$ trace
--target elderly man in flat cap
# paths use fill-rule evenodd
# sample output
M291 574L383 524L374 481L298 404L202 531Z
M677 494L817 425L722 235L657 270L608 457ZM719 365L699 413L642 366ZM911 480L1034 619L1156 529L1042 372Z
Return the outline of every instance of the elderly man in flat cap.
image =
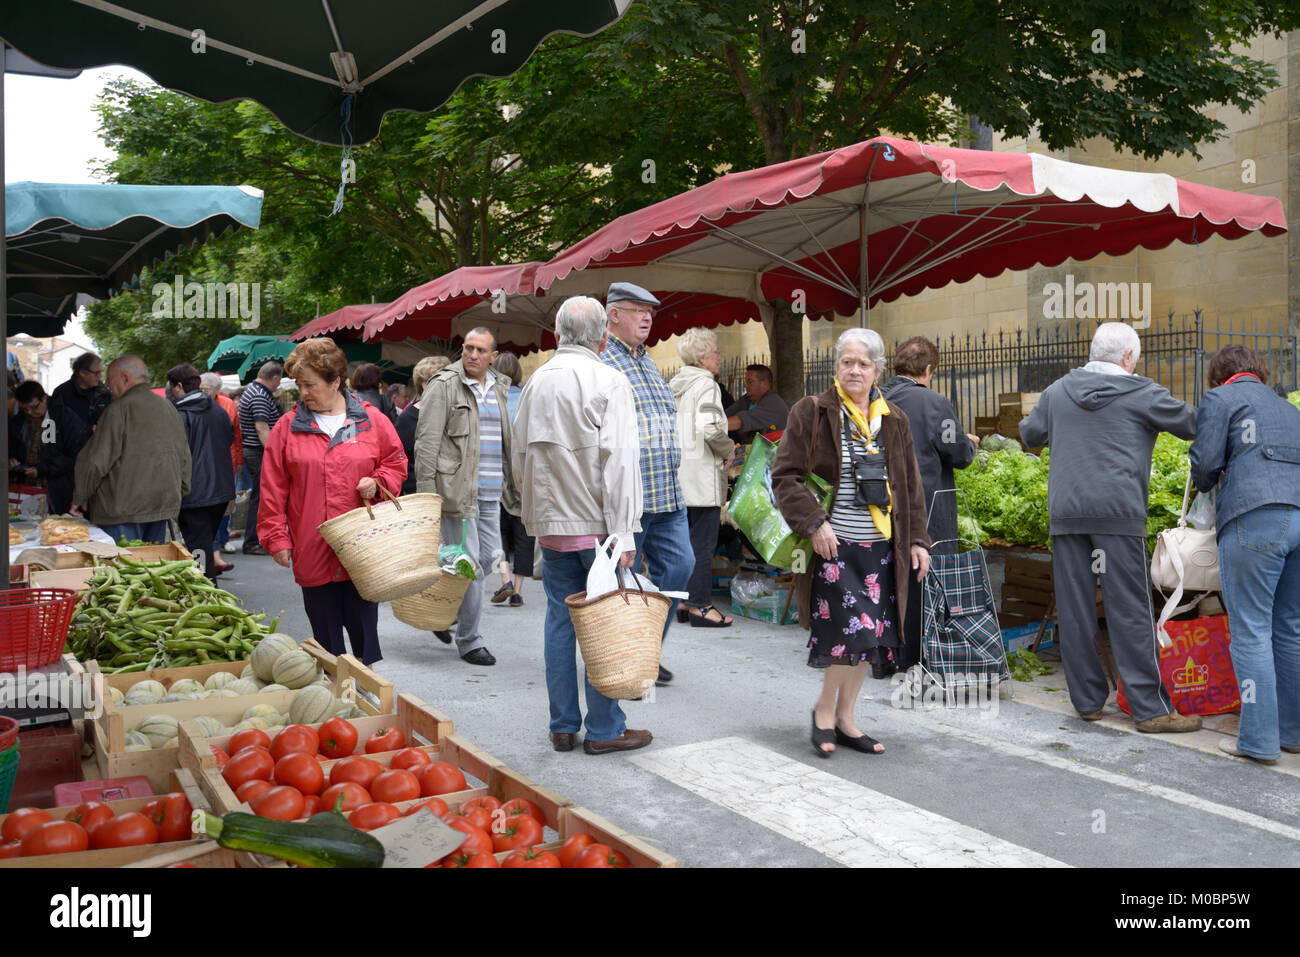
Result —
M660 302L648 291L632 283L616 282L609 287L606 302L609 338L600 360L627 376L634 396L640 444L640 468L643 496L641 531L635 535L638 565L643 552L648 560L651 579L663 591L685 591L696 560L691 547L687 511L678 477L682 451L676 425L676 404L670 387L644 349ZM663 685L672 680L672 673L660 666L657 684ZM674 600L664 630L665 639L678 603Z

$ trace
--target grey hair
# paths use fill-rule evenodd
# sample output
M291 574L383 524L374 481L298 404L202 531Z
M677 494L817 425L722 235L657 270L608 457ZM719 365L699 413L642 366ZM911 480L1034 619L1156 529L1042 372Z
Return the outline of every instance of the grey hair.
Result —
M1135 360L1140 356L1140 338L1131 325L1123 322L1107 322L1098 326L1091 343L1089 357L1090 361L1106 361L1116 364L1120 364L1125 353L1131 349Z
M449 363L445 357L426 356L418 361L412 372L412 385L417 393L422 395L428 382L441 368L445 368Z
M877 378L884 373L885 367L885 345L882 337L874 330L855 327L844 331L839 337L836 344L835 361L837 366L843 353L844 348L848 342L856 342L865 347L869 358L875 366Z
M606 310L597 299L585 296L577 296L566 299L557 310L555 323L558 344L563 345L578 345L596 351L605 335L607 324Z
M680 358L688 366L699 366L701 359L718 348L717 336L711 331L703 327L693 327L683 332L678 341L677 348Z
M147 380L149 376L146 364L138 355L125 355L118 358L111 363L111 367L115 368L124 372L134 380Z
M208 389L212 389L215 393L221 392L223 383L221 375L214 372L204 372L201 377L201 387Z

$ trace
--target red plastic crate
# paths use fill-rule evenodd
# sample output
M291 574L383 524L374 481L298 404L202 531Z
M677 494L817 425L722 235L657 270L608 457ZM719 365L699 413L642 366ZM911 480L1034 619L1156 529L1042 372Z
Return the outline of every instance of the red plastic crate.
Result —
M48 807L59 806L53 799L53 789L61 783L82 781L81 736L69 722L60 725L32 728L20 732L17 746L21 757L9 805L10 811L25 806Z
M19 667L38 668L59 661L66 640L76 601L76 591L59 588L0 590L0 672L15 672Z
M147 776L135 776L75 782L68 782L56 785L53 789L54 807L74 806L89 801L112 801L142 797L150 797L154 795L154 790Z

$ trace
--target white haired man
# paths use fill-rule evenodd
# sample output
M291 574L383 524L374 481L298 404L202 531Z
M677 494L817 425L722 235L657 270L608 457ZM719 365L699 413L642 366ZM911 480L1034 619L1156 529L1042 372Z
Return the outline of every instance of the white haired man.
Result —
M183 424L172 403L150 391L147 367L138 356L126 355L114 360L107 369L106 382L114 400L104 411L76 460L73 514L85 514L112 537L163 543L170 539L168 521L178 517L183 496L190 491L192 459Z
M1084 721L1100 719L1110 691L1099 657L1095 599L1096 577L1100 576L1111 648L1138 731L1153 733L1199 730L1201 719L1177 714L1161 681L1145 541L1151 457L1157 435L1164 430L1184 439L1194 438L1197 409L1178 400L1154 381L1135 374L1141 341L1131 326L1117 322L1100 324L1092 340L1089 363L1053 383L1042 395L1034 411L1020 423L1020 436L1028 446L1051 446L1048 503L1053 551L1054 586L1061 653L1072 703Z
M571 751L584 720L579 703L575 662L576 636L564 598L583 590L599 544L609 534L618 537L621 566L632 567L642 511L642 488L633 391L625 376L605 366L598 357L608 342L605 310L595 298L575 297L565 301L556 314L557 349L553 357L531 376L520 397L514 425L511 467L522 496L522 518L529 534L538 538L543 550L543 585L547 600L544 653L550 713L550 741L555 751ZM653 738L649 731L628 729L618 701L607 698L585 681L587 734L582 747L590 755L644 748Z

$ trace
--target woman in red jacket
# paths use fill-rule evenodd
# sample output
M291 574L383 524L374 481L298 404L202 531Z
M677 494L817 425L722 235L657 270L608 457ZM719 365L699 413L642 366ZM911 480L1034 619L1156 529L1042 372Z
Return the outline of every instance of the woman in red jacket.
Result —
M315 638L334 654L344 653L343 628L347 630L353 653L367 665L380 660L377 604L362 599L336 555L317 530L320 523L358 507L361 498L376 498L380 484L397 496L407 472L407 459L395 430L388 417L344 388L348 360L330 338L308 339L295 348L284 366L295 381L302 399L291 414L283 416L273 428L265 450L262 475L262 495L257 528L259 540L277 563L293 569L295 581L302 587L305 607Z

